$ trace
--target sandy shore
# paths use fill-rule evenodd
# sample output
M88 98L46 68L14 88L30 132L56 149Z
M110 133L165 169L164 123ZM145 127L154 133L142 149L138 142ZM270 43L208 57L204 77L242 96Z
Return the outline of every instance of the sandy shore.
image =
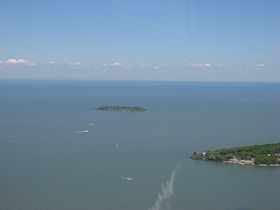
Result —
M222 162L231 164L246 165L250 165L264 167L280 167L280 164L269 164L271 165L263 164L256 164L255 165L254 160L242 160L235 158L231 159L227 160L229 161L224 161Z

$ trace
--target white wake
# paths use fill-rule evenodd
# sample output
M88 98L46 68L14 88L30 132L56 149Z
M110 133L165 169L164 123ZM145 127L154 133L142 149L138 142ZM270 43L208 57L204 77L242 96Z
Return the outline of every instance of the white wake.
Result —
M164 184L162 184L161 189L161 190L158 194L157 200L156 198L154 205L149 209L151 210L161 210L166 207L167 208L169 208L169 204L168 201L170 198L174 193L174 185L176 174L180 167L181 166L177 166L176 169L173 170L171 174L170 180L168 181Z

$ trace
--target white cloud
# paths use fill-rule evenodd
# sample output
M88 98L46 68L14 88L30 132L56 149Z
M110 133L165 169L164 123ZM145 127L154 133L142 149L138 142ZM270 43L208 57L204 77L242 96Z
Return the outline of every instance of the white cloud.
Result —
M4 62L7 64L15 65L20 64L30 65L34 65L36 64L32 63L28 60L22 59L17 59L11 58L6 61Z
M137 66L133 64L124 64L126 65L122 64L122 67L127 70L127 69L131 69L135 67Z
M126 67L124 65L118 62L114 62L114 63L105 64L107 63L103 64L101 64L101 66L110 68L111 67Z
M264 68L265 66L265 64L256 64L256 67L259 68Z
M47 64L55 64L55 62L53 61L48 61Z
M212 64L206 63L200 63L196 64L190 63L188 64L192 67L201 68L207 68L212 66Z
M110 64L108 65L114 67L118 67L122 66L122 64L118 62L115 62Z
M1 65L3 63L1 59L0 62Z
M82 63L80 62L70 62L69 65L74 66L82 66Z
M153 69L156 70L160 69L162 67L160 66L154 66Z

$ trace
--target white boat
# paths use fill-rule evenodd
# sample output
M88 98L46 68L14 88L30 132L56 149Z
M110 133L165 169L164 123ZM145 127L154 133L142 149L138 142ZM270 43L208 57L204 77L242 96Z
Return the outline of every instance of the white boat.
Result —
M128 181L132 181L134 179L130 177L128 177L124 178Z
M120 177L128 181L132 181L134 179L130 177L126 177L122 176Z

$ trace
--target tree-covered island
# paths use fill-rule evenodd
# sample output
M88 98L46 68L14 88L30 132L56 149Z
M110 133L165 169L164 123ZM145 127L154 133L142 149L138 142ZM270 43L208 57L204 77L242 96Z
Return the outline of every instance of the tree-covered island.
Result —
M229 148L224 148L212 151L194 152L191 158L197 160L205 160L222 162L242 165L246 165L267 166L280 166L280 143L274 143L272 144L257 145L249 146L245 146Z
M122 112L141 112L146 111L145 109L139 106L118 106L108 105L105 105L101 106L95 109L103 111Z

